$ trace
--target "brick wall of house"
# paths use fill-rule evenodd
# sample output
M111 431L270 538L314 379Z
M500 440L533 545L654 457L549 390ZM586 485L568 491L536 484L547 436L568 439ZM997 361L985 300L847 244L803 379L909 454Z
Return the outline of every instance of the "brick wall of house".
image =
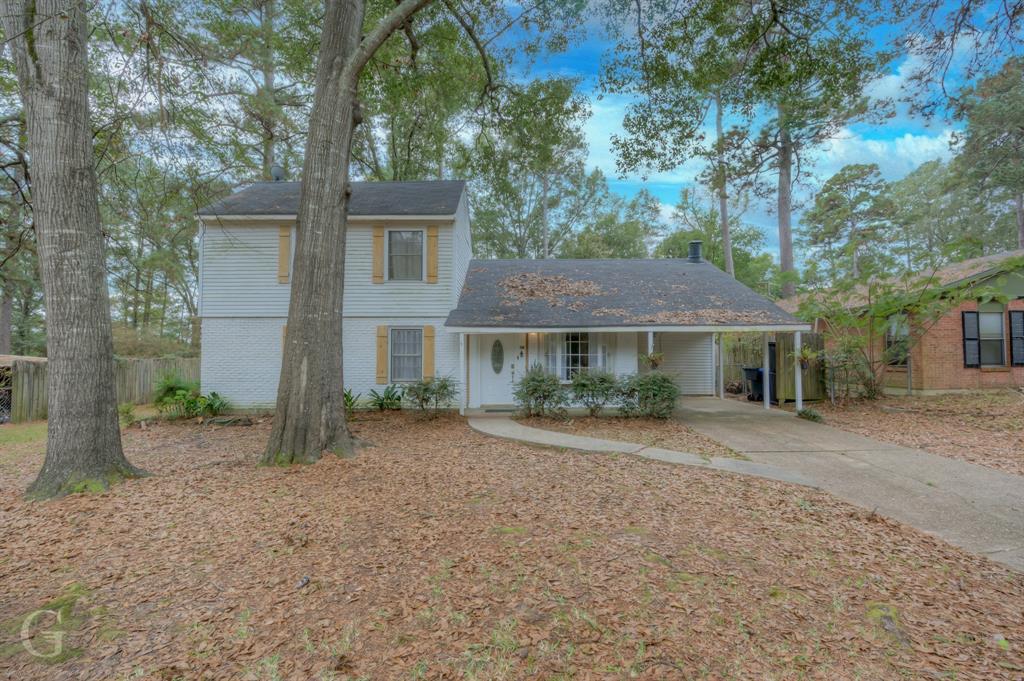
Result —
M972 301L963 304L937 322L922 338L917 347L920 358L914 364L915 379L920 376L921 385L915 380L915 389L936 390L956 390L1016 387L1024 385L1024 366L1010 367L1009 338L1007 331L1006 366L997 368L964 368L962 325L961 311L978 311L978 304ZM1016 299L1007 304L1007 310L1024 310L1024 300Z
M972 301L963 304L950 312L931 327L911 351L911 370L912 389L916 391L968 390L981 389L1011 388L1024 386L1024 366L1011 366L1009 346L1010 341L1008 327L1006 338L1006 366L994 368L968 368L964 365L961 311L978 311L978 303ZM902 367L886 367L883 385L894 390L901 390L907 388L907 370ZM1007 310L1024 310L1024 299L1013 299L1006 304ZM877 356L881 356L884 338L879 336L874 345ZM826 320L818 320L821 331L826 328ZM833 344L826 338L826 347L831 349Z

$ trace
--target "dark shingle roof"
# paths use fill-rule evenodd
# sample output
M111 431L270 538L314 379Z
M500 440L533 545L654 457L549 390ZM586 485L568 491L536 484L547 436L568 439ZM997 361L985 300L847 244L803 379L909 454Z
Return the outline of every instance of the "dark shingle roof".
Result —
M456 309L450 313L446 325L450 327L574 328L620 326L759 326L803 324L796 318L707 262L694 263L681 259L625 260L604 259L596 260L472 260Z
M364 216L389 215L401 216L414 215L451 215L456 212L466 184L460 180L444 181L380 182L353 182L348 215ZM298 211L301 182L260 182L245 187L222 199L199 210L199 215L208 216L251 215L295 215Z

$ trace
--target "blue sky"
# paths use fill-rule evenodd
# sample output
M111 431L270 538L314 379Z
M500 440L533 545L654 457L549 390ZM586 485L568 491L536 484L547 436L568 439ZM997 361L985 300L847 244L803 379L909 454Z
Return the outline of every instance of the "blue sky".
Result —
M620 177L617 172L615 152L610 141L611 135L621 131L621 122L630 100L621 96L599 97L598 80L602 56L610 43L595 30L585 40L562 54L540 56L523 75L529 77L552 75L577 77L581 79L580 91L590 99L592 115L584 127L589 147L589 168L600 168L608 178L612 190L629 198L645 187L661 201L666 216L684 187L692 187L702 164L695 160L681 159L681 165L670 173L650 173L646 180L638 175ZM876 163L886 180L900 179L922 163L938 158L950 158L949 141L953 128L949 122L940 118L928 121L910 115L905 106L901 106L894 117L879 125L855 124L813 153L812 179L807 182L812 188L849 163ZM877 97L898 97L903 83L913 69L914 63L910 58L902 58L892 64L887 74L871 85L868 93ZM767 203L757 203L750 206L744 215L745 220L760 227L766 236L767 250L777 254L778 245L776 220ZM885 28L874 34L880 48L884 46ZM812 194L806 189L798 191L798 199L805 199Z

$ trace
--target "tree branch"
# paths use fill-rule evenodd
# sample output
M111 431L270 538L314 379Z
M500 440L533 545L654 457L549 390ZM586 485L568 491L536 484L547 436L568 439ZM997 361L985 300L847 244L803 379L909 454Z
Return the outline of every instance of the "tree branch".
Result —
M352 56L348 60L342 73L342 86L348 89L355 89L362 71L367 63L386 40L414 14L433 0L403 0L362 40Z

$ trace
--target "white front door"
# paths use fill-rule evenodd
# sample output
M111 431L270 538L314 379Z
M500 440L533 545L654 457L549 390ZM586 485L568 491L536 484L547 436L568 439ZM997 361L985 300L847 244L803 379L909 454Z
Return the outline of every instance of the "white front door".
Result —
M478 355L476 365L480 380L480 395L479 404L484 405L510 405L514 403L513 391L515 383L519 381L524 371L525 341L525 334L487 334L478 337Z

